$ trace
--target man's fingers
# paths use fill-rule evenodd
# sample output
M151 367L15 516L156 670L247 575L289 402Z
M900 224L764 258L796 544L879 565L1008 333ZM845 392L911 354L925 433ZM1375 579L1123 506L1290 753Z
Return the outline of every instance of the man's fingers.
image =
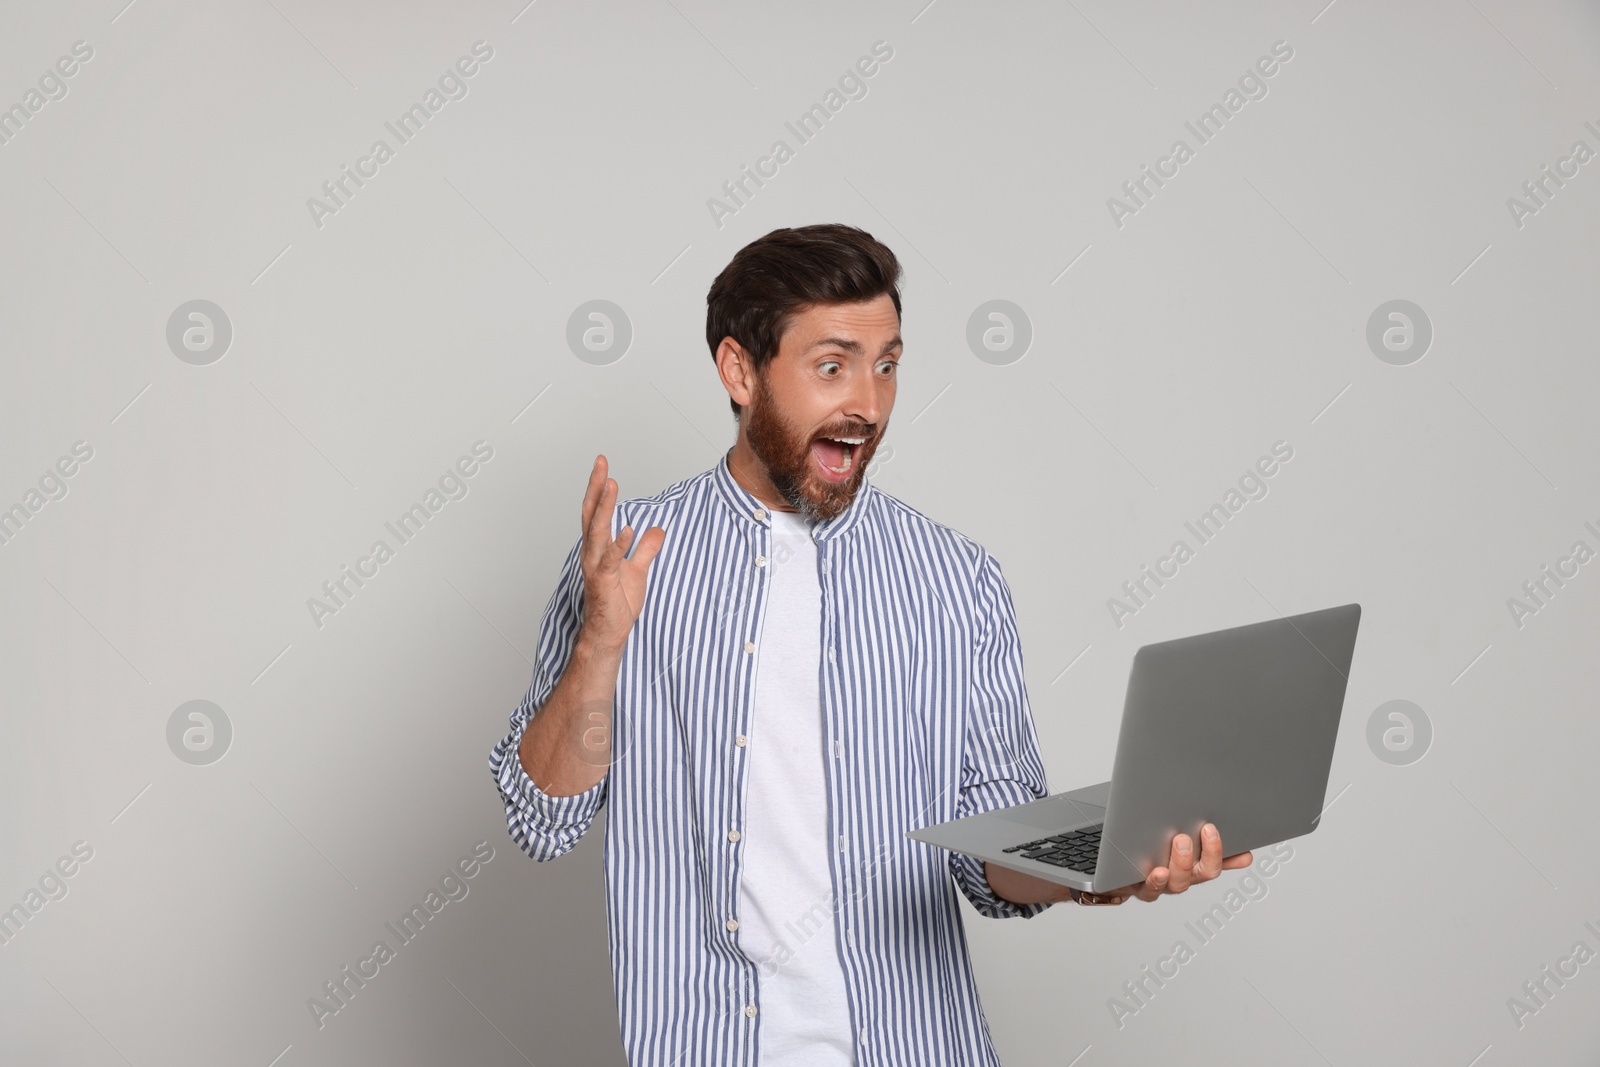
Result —
M634 531L631 524L625 524L619 531L617 537L611 540L607 546L602 561L602 566L607 569L625 561L628 549L634 539Z
M596 545L597 531L600 526L602 503L610 484L603 459L598 459L592 471L585 495L583 514L582 553L585 563L592 567L603 550L604 541ZM609 519L603 529L609 531Z
M635 532L631 524L625 524L620 529L618 535L613 541L613 545L625 555L634 539Z
M1178 834L1172 840L1169 866L1152 868L1142 884L1130 888L1141 900L1152 901L1164 894L1182 893L1195 884L1213 879L1222 871L1248 867L1253 860L1253 853L1248 851L1222 857L1220 834L1214 824L1206 823L1200 832L1200 855L1196 859L1193 840L1187 834Z
M1214 824L1206 823L1201 829L1201 856L1195 870L1195 881L1205 881L1216 877L1221 870L1222 858L1220 834Z
M660 527L650 527L644 535L637 538L637 545L631 557L627 555L635 540L636 532L631 524L625 524L620 530L607 552L608 562L614 559L619 563L630 563L636 565L636 569L646 569L658 553L664 542L666 531Z
M1192 839L1186 834L1178 834L1173 839L1169 864L1170 871L1168 892L1178 893L1187 890L1193 877L1193 868L1194 856Z
M603 455L599 455L592 466L584 495L581 512L581 532L586 536L590 528L594 512L598 504L599 497L606 479L606 462Z
M632 562L642 569L647 569L662 548L666 534L665 529L660 527L651 527L639 538L638 545L632 557Z
M592 567L602 564L608 556L612 541L610 530L618 486L613 479L605 478L585 536L586 554Z

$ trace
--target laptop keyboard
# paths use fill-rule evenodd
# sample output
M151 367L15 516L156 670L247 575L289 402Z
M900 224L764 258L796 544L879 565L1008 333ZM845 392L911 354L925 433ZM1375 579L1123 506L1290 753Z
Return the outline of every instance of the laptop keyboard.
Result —
M1096 869L1103 825L1095 825L1029 842L1002 849L1007 853L1020 853L1022 857L1083 873L1091 873Z

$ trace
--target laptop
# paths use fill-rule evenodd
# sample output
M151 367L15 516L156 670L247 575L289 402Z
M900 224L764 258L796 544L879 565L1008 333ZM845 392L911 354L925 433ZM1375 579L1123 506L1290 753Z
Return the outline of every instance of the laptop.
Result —
M1360 616L1360 604L1349 604L1147 645L1134 654L1111 780L1028 803L912 830L911 838L1085 891L1105 892L1143 881L1152 868L1167 865L1173 835L1189 833L1199 849L1199 830L1207 820L1217 825L1226 856L1255 849L1313 832L1322 812Z

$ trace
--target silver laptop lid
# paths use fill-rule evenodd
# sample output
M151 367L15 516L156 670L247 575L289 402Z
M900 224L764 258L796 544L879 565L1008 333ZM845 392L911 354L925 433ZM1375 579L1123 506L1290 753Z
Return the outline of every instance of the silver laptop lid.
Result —
M1359 603L1330 608L1140 647L1134 658L1115 758L1103 838L1117 847L1102 846L1094 879L1096 891L1141 882L1177 832L1196 836L1205 820L1217 823L1225 853L1233 854L1311 832L1322 809L1361 611Z

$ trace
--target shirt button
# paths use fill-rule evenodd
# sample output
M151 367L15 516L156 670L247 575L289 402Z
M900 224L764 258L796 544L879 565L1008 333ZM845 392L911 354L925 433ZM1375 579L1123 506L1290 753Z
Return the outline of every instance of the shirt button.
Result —
M834 648L830 647L827 654L829 662L835 662L836 656Z
M755 652L756 647L754 643L748 640L744 645L744 650L747 654Z
M757 1008L755 1004L750 1004L745 1007L744 1012L745 1015L750 1018L754 1018L757 1014Z
M756 508L752 513L754 518L759 521L767 519L767 513L765 509L761 508Z
M726 921L725 925L728 931L731 932L737 931L739 924L738 920L731 918Z
M731 842L737 842L741 839L741 835L740 831L736 829L731 829L727 835L727 839Z
M742 748L746 746L748 742L745 735L739 734L734 741L735 745Z
M754 560L755 567L765 567L768 561L767 557L763 555L757 555Z

